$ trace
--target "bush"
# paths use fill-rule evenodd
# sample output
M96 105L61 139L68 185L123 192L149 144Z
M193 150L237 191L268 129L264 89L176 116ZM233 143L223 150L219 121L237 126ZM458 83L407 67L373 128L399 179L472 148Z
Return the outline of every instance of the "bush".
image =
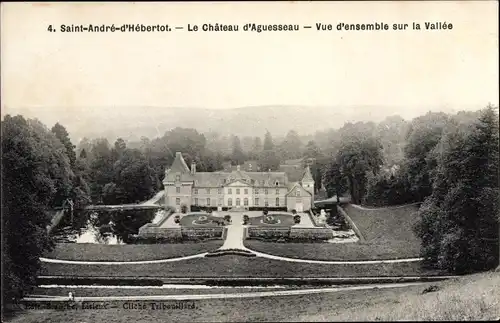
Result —
M242 224L247 225L249 222L249 217L248 215L244 215L243 217L243 221L244 223Z
M268 210L266 209L263 210L263 215L266 216L267 216L268 212Z
M297 224L299 224L301 220L301 216L299 215L295 215L294 218L294 222Z
M186 214L187 212L187 205L183 204L181 206L181 213Z
M292 211L293 216L294 215L298 213L297 212L294 208Z
M175 223L180 223L180 216L179 215L175 215L174 220Z
M224 218L225 221L230 223L231 221L231 216L229 215L225 215Z

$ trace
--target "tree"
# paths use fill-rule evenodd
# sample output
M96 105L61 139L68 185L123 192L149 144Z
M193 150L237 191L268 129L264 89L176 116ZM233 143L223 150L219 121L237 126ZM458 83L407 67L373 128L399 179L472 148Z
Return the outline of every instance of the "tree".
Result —
M267 151L272 150L274 149L274 145L272 136L268 130L265 135L263 147L263 150Z
M64 146L66 149L66 153L69 159L70 163L71 166L74 167L76 160L76 154L74 149L77 147L72 144L72 143L69 137L69 135L65 128L65 127L58 123L56 123L51 130Z
M409 181L411 185L411 189L416 201L422 201L432 193L432 181L431 174L436 164L432 152L438 143L447 124L450 117L444 113L434 113L430 112L425 115L412 120L407 136L407 143L404 149L404 153L407 165Z
M234 165L239 165L243 164L246 158L242 148L241 145L240 140L238 136L233 136L232 147L232 155L231 157L233 166Z
M66 148L55 135L37 120L27 120L20 116L13 117L7 114L1 124L2 132L1 142L2 146L2 219L3 231L2 238L3 286L2 304L10 303L12 299L20 297L35 284L35 279L40 268L39 258L46 251L50 250L53 245L46 228L51 220L48 214L48 210L59 203L60 199L67 198L71 184L72 173L69 159L66 154Z
M283 154L284 159L296 159L301 157L302 155L302 143L298 134L296 130L290 130L287 134L284 140L280 146L281 150Z
M340 196L348 190L346 178L341 171L341 167L337 160L334 158L330 160L329 164L326 165L323 177L323 179L328 196L336 195L337 199L337 203L340 203Z
M303 157L307 159L319 159L322 155L322 153L319 147L317 146L315 141L314 140L310 140L307 144L304 152Z
M113 181L106 184L106 198L114 201L119 204L134 203L148 199L153 195L157 186L157 179L154 171L150 166L145 156L137 149L126 149L123 153L122 157L114 164L114 176Z
M422 241L422 253L427 264L456 273L465 273L490 269L498 265L499 251L498 214L499 216L498 161L499 156L498 115L490 105L482 112L481 116L471 129L465 129L458 126L447 131L440 142L441 153L438 158L437 170L432 193L425 201L419 212L421 217L415 228Z
M280 161L276 154L273 150L264 150L260 155L258 162L258 167L263 171L274 171L278 170L280 163Z
M252 148L250 154L251 158L258 158L259 155L263 149L261 137L255 137L253 143Z
M352 201L355 203L360 204L366 192L367 177L367 173L370 172L375 176L383 163L382 147L378 139L371 137L366 138L362 137L349 136L344 139L342 146L337 155L337 162L340 166L340 170L343 176L347 178Z

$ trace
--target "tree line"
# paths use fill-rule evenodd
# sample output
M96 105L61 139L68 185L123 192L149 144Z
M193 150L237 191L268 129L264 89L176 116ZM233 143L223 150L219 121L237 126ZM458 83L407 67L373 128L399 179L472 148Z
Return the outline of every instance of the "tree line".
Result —
M177 127L166 132L163 136L151 139L143 137L140 142L125 142L121 137L111 144L106 138L84 139L75 146L64 126L58 123L50 129L37 120L7 115L2 122L2 219L4 227L2 242L4 261L4 300L20 297L33 283L40 265L38 257L53 246L45 227L51 222L49 211L70 198L77 209L89 204L110 204L133 203L151 198L161 187L166 167L172 163L177 151L181 151L187 163L196 162L198 171L219 171L227 162L237 166L248 160L256 160L260 170L277 170L285 160L302 158L303 166L310 165L317 191L324 185L328 196L350 196L353 203L379 206L421 202L418 222L415 229L422 241L422 254L429 265L455 272L465 272L491 268L498 260L498 115L495 108L489 106L481 111L450 114L430 112L409 122L398 116L389 117L380 123L368 122L347 123L341 128L316 133L311 136L301 136L293 129L281 140L275 140L269 131L262 137L242 138L232 136L227 150L228 141L213 133L203 134L194 129Z

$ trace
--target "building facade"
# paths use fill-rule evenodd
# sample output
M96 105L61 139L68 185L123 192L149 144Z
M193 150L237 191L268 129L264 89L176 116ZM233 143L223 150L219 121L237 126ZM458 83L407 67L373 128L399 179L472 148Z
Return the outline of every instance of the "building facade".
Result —
M237 170L216 172L196 172L196 163L188 167L181 153L177 151L175 159L170 168L166 170L163 182L165 190L165 205L171 206L180 211L182 205L186 206L189 211L193 206L202 207L237 209L262 208L285 208L290 211L294 209L300 212L309 210L313 204L314 194L314 181L308 165L304 170L300 181L289 181L286 172L251 172L243 171L238 165Z

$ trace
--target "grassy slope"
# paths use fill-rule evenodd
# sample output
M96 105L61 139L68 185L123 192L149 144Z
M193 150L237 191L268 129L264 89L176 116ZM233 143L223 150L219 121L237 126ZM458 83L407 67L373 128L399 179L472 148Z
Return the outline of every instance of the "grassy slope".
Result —
M487 273L462 278L458 280L438 283L442 289L437 292L422 294L423 289L429 284L402 288L358 291L349 291L334 293L293 296L285 296L245 299L211 300L194 301L195 309L191 310L124 310L120 308L107 310L55 311L57 310L27 311L9 320L11 322L112 322L154 322L168 319L175 322L246 321L310 321L391 320L492 320L500 317L500 273ZM171 305L175 302L164 302Z
M87 277L91 276L132 277L304 277L343 277L372 276L408 276L433 274L420 268L420 263L383 264L373 265L335 265L296 263L260 258L251 258L235 256L224 256L220 257L192 259L169 263L134 265L76 265L47 263L43 263L41 275L57 275Z
M197 243L169 244L150 244L118 245L88 244L64 243L57 244L53 251L44 256L50 258L67 260L94 261L133 261L152 260L172 258L193 255L200 253L212 251L222 246L223 240L216 240Z
M365 237L366 241L361 242L341 244L325 243L278 243L247 240L244 243L248 248L265 253L295 258L322 260L354 260L387 259L418 257L420 245L419 240L412 231L412 226L416 219L414 212L418 209L414 206L400 207L391 209L371 210L359 210L349 205L344 208L348 214Z

